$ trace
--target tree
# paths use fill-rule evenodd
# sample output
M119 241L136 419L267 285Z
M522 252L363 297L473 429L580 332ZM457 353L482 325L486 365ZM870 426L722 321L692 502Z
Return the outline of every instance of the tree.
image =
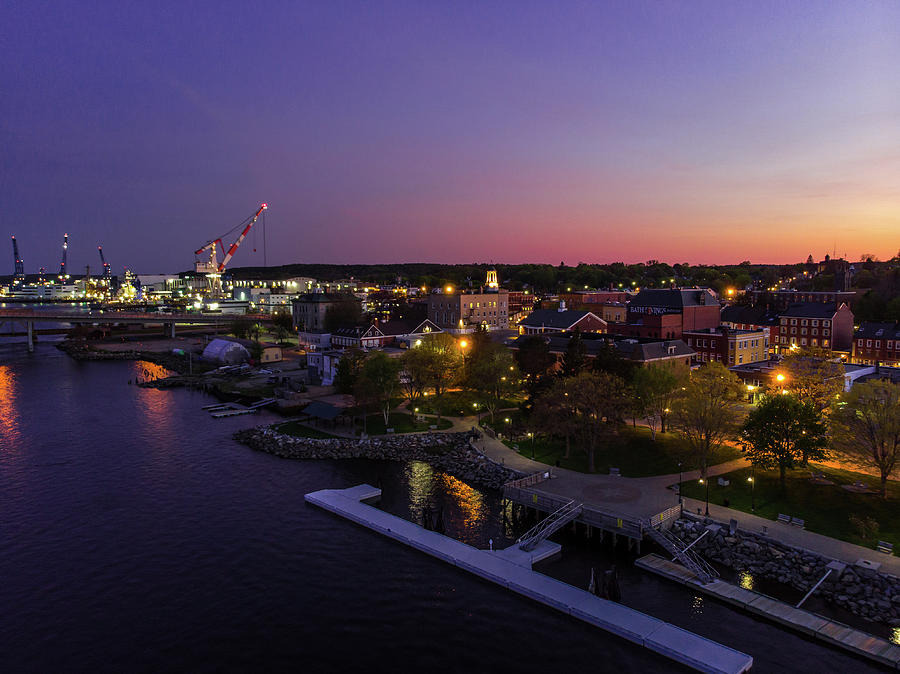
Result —
M598 350L593 362L593 370L596 372L603 372L618 376L627 382L630 382L638 366L624 359L619 351L611 341L605 341Z
M420 348L414 346L402 355L400 361L401 365L400 380L401 389L405 398L408 400L410 413L415 415L415 406L422 397L429 382L429 366L427 353Z
M745 454L754 466L779 469L781 485L784 489L786 469L794 467L795 463L808 458L822 458L827 441L825 426L811 401L801 401L793 395L774 394L764 397L749 415L742 427L741 434Z
M584 368L586 364L586 347L581 336L577 330L571 335L562 359L560 375L564 377L571 377L580 373Z
M435 406L438 419L441 415L441 403L443 395L446 391L457 379L462 363L460 348L455 338L446 333L437 333L424 338L421 345L416 348L421 350L424 354L428 385L433 388L437 402Z
M595 455L600 443L616 434L629 403L626 384L621 378L605 373L583 372L565 380L564 388L555 388L550 391L561 391L562 397L568 399L568 415L572 433L577 439L582 449L588 454L588 472L595 472ZM560 414L567 414L564 402Z
M881 482L881 495L886 498L886 481L895 472L900 454L900 384L878 380L855 384L850 392L842 395L842 399L835 407L832 422L835 449L852 462L879 470Z
M469 387L479 392L484 406L489 412L493 423L495 412L504 398L516 392L519 388L520 377L512 354L505 346L492 342L488 342L480 347L473 359L469 363L467 377Z
M355 397L364 407L368 404L378 405L383 415L385 425L389 425L389 417L391 401L400 386L398 377L401 365L400 360L390 357L382 351L375 351L364 360L360 369L354 388Z
M672 416L673 424L683 436L699 463L702 477L706 477L709 456L712 448L732 436L735 430L737 419L736 405L741 395L741 387L739 379L721 363L711 361L692 373L683 393L675 403Z
M337 365L334 383L338 391L346 394L353 393L361 369L366 356L364 352L357 348L349 348L342 353Z
M564 438L566 445L564 458L568 459L571 455L571 439L576 430L573 392L575 391L574 384L576 380L572 378L562 379L554 379L550 388L535 398L530 420L532 425L546 434Z
M230 323L229 331L238 339L246 339L250 336L251 328L251 322L245 318L238 318Z
M651 430L651 437L655 441L657 423L660 428L660 432L665 433L667 421L672 408L688 379L688 369L683 366L679 368L652 365L647 367L639 368L634 372L633 383L634 391L640 408L647 420Z
M514 356L520 371L530 382L534 382L546 375L556 362L556 358L550 351L546 339L540 335L521 336L516 342L517 349Z
M272 323L276 338L280 342L284 342L293 331L293 319L290 313L277 313L272 316Z
M845 369L839 359L833 358L829 352L818 348L808 348L795 353L788 354L782 361L781 369L785 377L784 389L789 391L802 402L810 402L820 415L827 416L837 396L843 391ZM809 457L803 457L802 464L807 465Z

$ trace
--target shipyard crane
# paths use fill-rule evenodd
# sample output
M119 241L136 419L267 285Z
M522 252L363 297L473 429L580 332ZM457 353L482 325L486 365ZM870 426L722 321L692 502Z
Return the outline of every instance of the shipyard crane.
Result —
M14 279L19 282L25 278L24 267L24 263L20 256L17 241L15 235L12 235L12 242L14 256L15 270Z
M268 208L267 203L262 203L257 211L251 216L221 236L208 242L207 244L195 251L195 255L200 255L209 250L207 261L200 260L195 262L195 271L199 273L205 273L209 282L211 297L222 297L221 276L240 245L250 230L259 218ZM218 261L217 250L225 248L221 240L242 227L243 228L240 234L225 254L221 262Z
M59 277L61 278L65 277L66 273L67 254L68 240L68 235L66 232L64 235L63 250L61 262L60 266Z
M103 270L102 278L108 282L110 281L111 277L111 271L109 263L106 262L102 247L102 245L98 245L98 249L102 264Z

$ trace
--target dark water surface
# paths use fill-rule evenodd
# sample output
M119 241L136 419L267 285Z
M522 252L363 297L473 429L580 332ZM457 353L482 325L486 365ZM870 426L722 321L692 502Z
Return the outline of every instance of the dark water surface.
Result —
M75 363L42 341L33 357L18 343L0 342L0 671L89 671L518 672L636 672L683 671L669 661L305 504L302 495L313 490L380 482L384 490L383 509L413 519L424 505L443 508L449 534L476 545L507 540L521 532L503 520L501 502L425 465L367 462L294 462L256 453L231 441L232 431L275 419L266 415L214 420L199 409L211 399L197 392L142 389L126 383L154 366L125 362ZM631 567L630 560L596 544L563 537L564 557L541 565L541 571L583 586L591 568L619 564L624 603L753 655L759 672L877 671L866 662L799 637Z

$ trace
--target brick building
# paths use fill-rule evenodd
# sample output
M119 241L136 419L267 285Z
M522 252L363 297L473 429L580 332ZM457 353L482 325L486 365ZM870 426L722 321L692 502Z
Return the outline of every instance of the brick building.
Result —
M485 325L490 329L505 329L509 327L509 294L507 290L500 288L496 290L463 292L445 292L436 289L428 298L428 320L445 330L457 332L471 332L481 325Z
M900 323L882 322L863 322L854 335L851 360L853 364L870 365L882 365L892 367L900 367Z
M684 330L694 330L718 327L720 320L720 305L714 293L706 288L692 288L688 289L652 289L640 291L628 304L627 321L623 324L610 324L610 332L624 336L663 339L681 339Z
M839 351L850 351L853 340L853 315L847 304L841 302L838 306L818 302L794 304L780 313L778 325L773 328L770 339L775 354L795 348L815 347Z

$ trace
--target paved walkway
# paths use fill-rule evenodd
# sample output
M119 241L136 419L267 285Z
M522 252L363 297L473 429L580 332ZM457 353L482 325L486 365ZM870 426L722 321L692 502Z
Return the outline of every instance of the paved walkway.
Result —
M881 571L900 576L900 557L889 555L810 531L740 511L713 504L709 505L710 517L726 524L731 519L737 520L739 528L758 533L763 533L783 543L802 548L851 564L860 559L864 559L881 564ZM684 509L693 513L704 513L705 501L689 498L684 498Z
M507 446L501 441L483 433L475 445L492 460L524 474L550 471L555 479L541 484L541 491L567 496L602 509L614 510L626 515L647 518L677 504L677 494L670 488L679 481L679 473L667 475L639 478L618 477L607 475L582 473L534 461L527 457L528 447L524 448L525 454L520 454ZM724 523L736 519L740 528L767 535L773 539L851 564L860 559L864 559L881 564L881 571L900 576L900 558L758 516L710 503L710 517ZM465 417L445 417L453 426L443 432L468 432L479 423L474 415ZM730 472L749 465L746 459L739 458L709 468L708 473L712 477ZM704 512L705 501L685 498L684 509L693 513ZM685 471L680 477L683 482L700 479L700 470Z

